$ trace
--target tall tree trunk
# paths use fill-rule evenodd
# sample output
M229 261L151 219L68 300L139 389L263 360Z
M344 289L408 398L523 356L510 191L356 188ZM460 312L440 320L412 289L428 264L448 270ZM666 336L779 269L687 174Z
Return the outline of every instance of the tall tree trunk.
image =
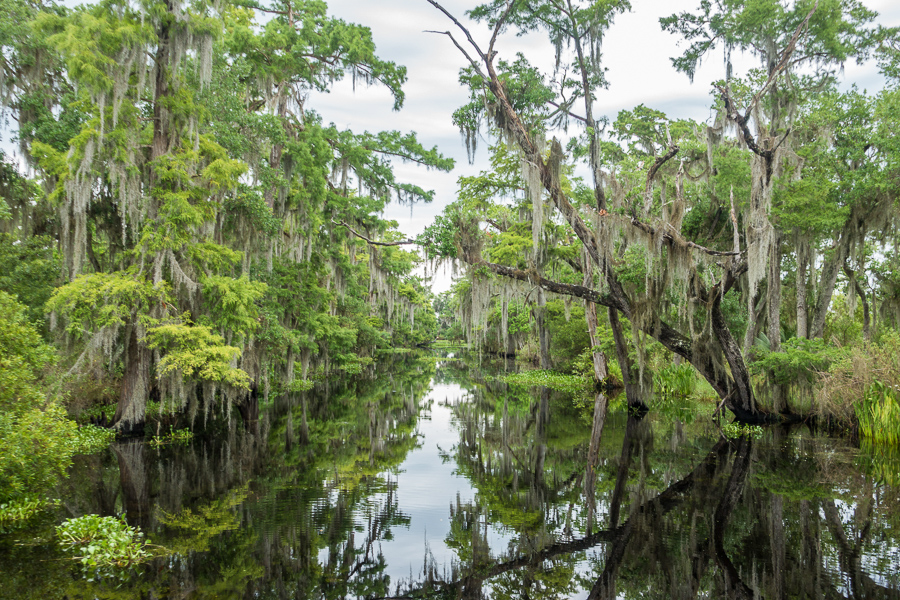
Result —
M142 433L144 428L147 395L150 383L150 366L151 352L139 341L140 325L136 324L129 327L126 334L128 341L124 359L125 367L121 393L113 421L115 429L125 435L138 435Z
M851 292L857 294L862 304L863 312L863 329L864 339L867 343L872 341L872 334L870 308L867 295L864 289L859 283L855 270L850 269L846 262L843 267L844 272L850 282ZM850 315L851 319L856 316Z
M172 0L165 0L166 13L162 18L158 35L157 50L154 58L155 66L155 78L153 112L153 137L151 145L150 160L154 161L168 152L171 146L169 120L170 122L170 114L166 104L166 100L170 93L171 29L171 24L174 19ZM152 180L151 185L155 184L158 180L155 172L151 171Z
M741 352L728 327L721 310L721 291L717 288L713 291L714 295L711 311L711 325L730 367L735 388L729 391L726 397L726 405L742 420L751 419L757 412L749 374Z
M816 304L815 315L810 332L811 339L824 337L824 327L826 318L835 287L838 275L846 259L849 245L845 228L831 254L825 261L822 270L819 287L819 293Z
M135 321L129 328L127 346L124 359L125 369L121 393L114 420L116 430L126 434L142 434L145 418L146 404L150 381L150 366L152 355L140 340L141 325ZM153 136L150 149L150 159L151 165L170 149L169 112L165 102L170 93L170 43L173 6L170 0L166 0L166 13L161 20L155 57L155 80L153 110ZM157 218L158 208L156 204L155 195L151 193L147 217L151 222ZM155 166L151 166L150 186L155 186L160 181Z
M807 267L810 259L809 242L799 236L796 242L797 265L796 284L796 302L797 338L808 338L808 325L807 290L808 286L807 277Z
M608 397L602 393L597 393L595 397L592 428L586 469L585 486L585 502L587 506L586 525L586 534L591 535L594 522L594 512L596 508L595 496L596 484L596 468L599 456L599 448L608 411Z
M737 443L737 447L731 473L722 493L714 514L712 539L716 562L724 576L727 589L727 597L732 598L749 600L754 598L754 592L743 580L739 572L727 553L724 542L725 530L743 489L751 462L751 442L748 436L743 436Z
M585 317L591 345L591 353L595 379L598 383L602 384L606 382L609 374L607 360L605 353L599 349L600 343L599 337L597 333L598 327L598 319L596 305L592 302L585 302ZM593 264L588 256L584 261L584 278L583 282L585 287L593 287L594 283L593 279Z
M114 444L112 448L116 456L119 468L122 496L126 518L131 525L146 528L149 524L151 514L150 495L150 484L144 450L145 444L137 439Z
M538 287L537 296L537 306L535 312L535 318L539 336L539 341L540 363L541 369L547 370L551 370L550 345L550 333L545 321L546 317L546 295L542 289Z
M762 316L767 307L763 294L757 294L754 302L749 304L754 307L750 312L748 323L743 342L743 353L745 356L749 355L758 336L761 331L763 322Z
M767 320L768 327L767 332L770 343L770 352L781 352L781 330L780 313L782 293L781 274L782 255L781 250L781 234L775 233L771 250L767 278L768 283L766 296L768 309ZM782 386L775 383L775 375L772 371L768 372L773 411L782 413L785 408L785 391Z
M609 308L609 319L615 343L617 359L621 369L628 407L633 410L640 411L647 411L647 406L643 401L640 386L636 379L631 360L628 355L628 349L621 322L619 318L618 311L614 308Z

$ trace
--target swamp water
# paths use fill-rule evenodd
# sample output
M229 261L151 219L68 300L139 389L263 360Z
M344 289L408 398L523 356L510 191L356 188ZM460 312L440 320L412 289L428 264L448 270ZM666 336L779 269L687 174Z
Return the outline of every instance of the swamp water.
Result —
M0 548L0 598L576 598L900 598L900 502L896 459L854 448L848 440L812 435L807 428L769 428L757 439L724 437L705 409L688 410L669 403L640 420L610 412L594 468L587 468L591 431L590 407L577 407L570 398L503 384L489 366L423 356L399 356L365 376L274 401L248 429L235 412L230 425L216 424L186 446L153 447L143 442L119 443L105 453L79 460L60 494L60 510L45 526L4 540ZM130 574L91 581L51 543L54 522L87 513L122 514L167 553Z

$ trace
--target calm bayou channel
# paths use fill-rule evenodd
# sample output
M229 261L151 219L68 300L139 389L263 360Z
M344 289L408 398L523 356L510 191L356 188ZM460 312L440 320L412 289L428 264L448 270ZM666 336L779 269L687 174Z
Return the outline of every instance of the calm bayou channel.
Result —
M89 513L124 516L168 552L120 581L107 577L92 583L58 553L45 531L23 535L18 545L0 548L0 598L718 598L900 598L900 501L897 457L855 446L849 439L816 435L807 428L767 428L759 438L727 439L710 417L711 408L650 401L654 410L640 421L614 409L608 417L595 468L588 468L592 406L536 389L512 388L495 377L510 366L428 354L397 354L364 375L277 400L261 409L258 422L246 426L238 414L213 421L189 445L155 448L144 442L119 443L104 454L79 459L63 491L59 519Z

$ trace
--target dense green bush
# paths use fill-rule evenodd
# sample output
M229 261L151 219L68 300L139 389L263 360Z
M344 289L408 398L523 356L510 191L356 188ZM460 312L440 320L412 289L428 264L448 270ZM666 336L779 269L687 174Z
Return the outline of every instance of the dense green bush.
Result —
M564 302L559 300L552 300L547 303L547 325L550 330L551 338L550 350L554 368L562 372L569 373L573 371L580 355L591 346L585 318L585 310L579 303L572 303L567 312Z
M774 378L773 382L780 385L803 384L811 384L817 379L819 374L828 371L832 363L842 357L844 353L841 349L826 343L821 339L790 338L783 343L780 352L772 352L763 346L757 345L757 359L748 366L752 374L771 374Z
M53 363L55 357L52 350L42 339L33 325L26 320L26 307L7 294L0 291L0 502L13 506L42 495L49 491L65 473L74 454L95 452L107 446L115 434L92 427L78 428L74 422L68 419L64 410L54 399L48 399L41 387L41 377L45 369Z
M75 450L77 427L75 423L67 419L64 410L55 402L47 400L39 385L40 375L53 361L54 355L50 347L46 345L32 324L25 320L26 307L7 294L0 291L0 503L43 494L52 487L65 471Z

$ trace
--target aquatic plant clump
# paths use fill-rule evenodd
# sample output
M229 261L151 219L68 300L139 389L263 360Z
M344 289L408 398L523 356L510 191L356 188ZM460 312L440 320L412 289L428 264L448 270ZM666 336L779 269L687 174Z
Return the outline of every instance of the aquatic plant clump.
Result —
M157 448L164 445L175 444L179 444L184 445L190 443L193 439L193 432L188 429L179 429L177 430L173 430L165 434L157 436L151 439L149 443Z
M760 425L743 424L736 422L732 422L722 427L722 431L725 436L730 439L737 439L746 436L753 439L760 439L763 435L763 429Z
M81 563L84 573L90 579L110 576L122 578L124 570L148 559L153 555L146 548L148 540L143 540L144 534L136 527L130 527L122 520L112 517L103 517L94 514L67 520L56 528L57 536L64 551Z
M8 502L0 503L0 534L7 533L25 527L30 526L37 517L42 514L49 508L58 505L58 500L49 500L41 498L26 498L14 500Z
M111 442L115 439L116 434L114 430L92 425L86 425L79 428L71 443L73 454L93 454L101 451L108 447Z

